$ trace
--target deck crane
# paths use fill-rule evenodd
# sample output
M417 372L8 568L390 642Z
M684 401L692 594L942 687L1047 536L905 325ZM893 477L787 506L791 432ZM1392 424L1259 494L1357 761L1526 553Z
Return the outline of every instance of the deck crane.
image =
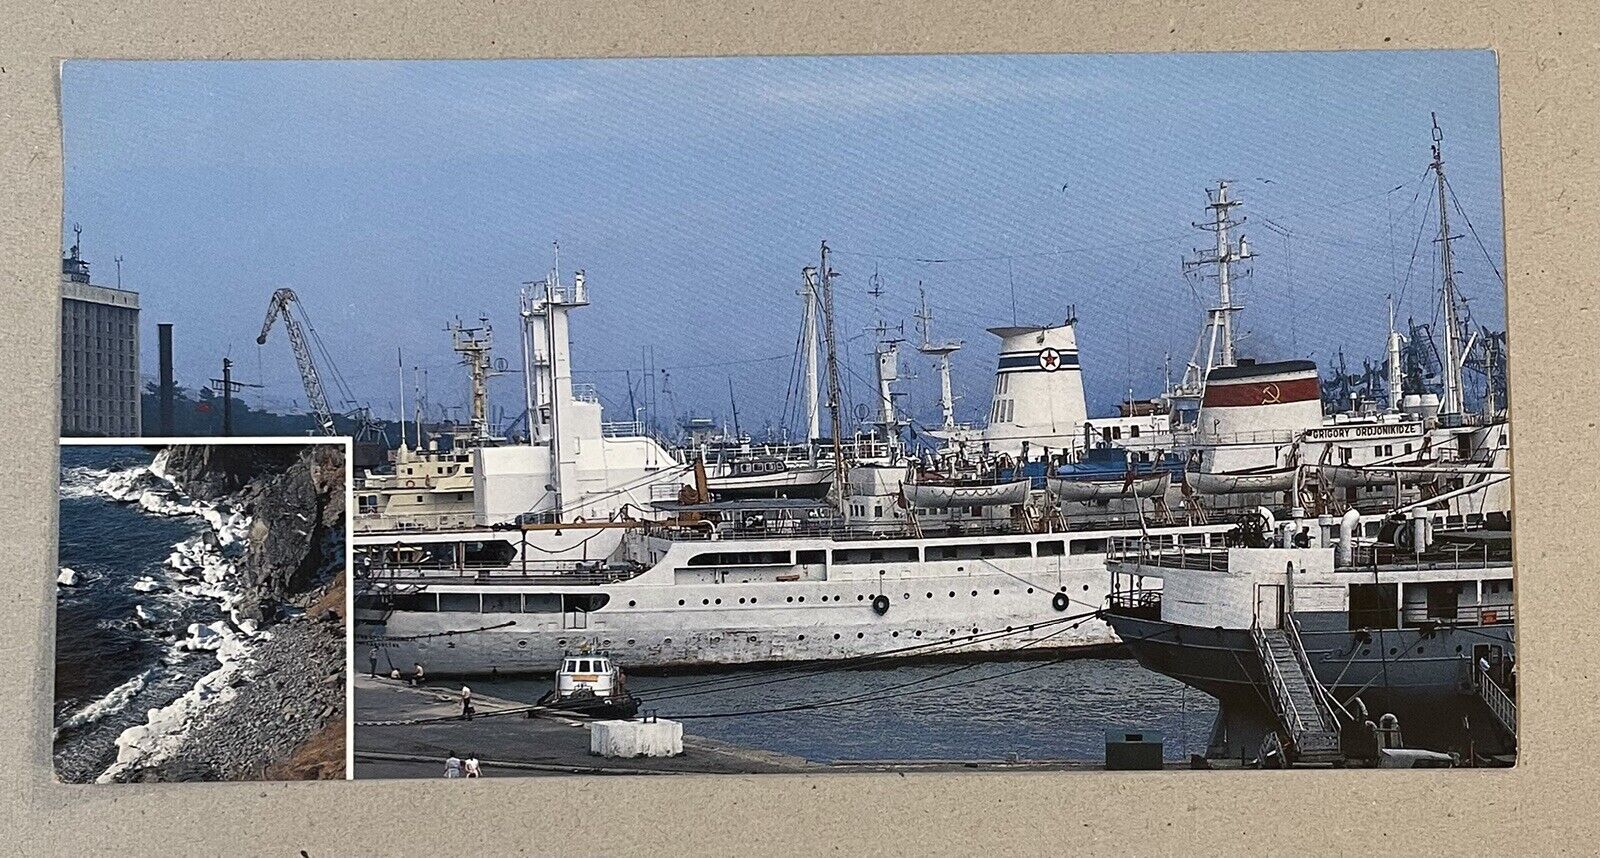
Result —
M322 433L328 436L337 435L332 412L303 327L291 311L293 307L299 307L300 303L296 294L291 288L280 288L272 294L266 316L257 340L257 344L265 344L274 322L281 316L289 337L306 393Z

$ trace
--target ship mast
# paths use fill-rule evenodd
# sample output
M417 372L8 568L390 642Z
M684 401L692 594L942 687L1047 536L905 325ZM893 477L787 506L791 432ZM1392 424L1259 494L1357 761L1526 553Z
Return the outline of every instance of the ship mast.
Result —
M1207 326L1210 342L1206 349L1204 372L1199 378L1192 378L1201 370L1198 362L1191 364L1184 386L1197 391L1212 369L1236 365L1237 359L1233 316L1242 308L1233 302L1234 277L1231 265L1252 257L1246 238L1242 233L1236 246L1231 239L1231 230L1245 223L1245 218L1234 220L1229 212L1242 201L1228 199L1229 183L1220 179L1215 191L1207 190L1212 220L1206 223L1194 222L1196 228L1213 232L1216 238L1214 249L1197 251L1194 259L1184 261L1185 270L1211 265L1218 283L1218 304L1208 312Z
M919 352L937 357L940 382L940 404L942 416L942 428L949 431L955 427L954 410L954 400L950 373L951 367L951 354L963 346L963 341L947 341L936 343L932 341L931 332L933 317L926 300L925 290L919 289L920 310L916 316L921 337Z
M1390 413L1400 412L1403 396L1403 372L1401 360L1402 337L1395 328L1395 309L1392 295L1388 307L1389 329L1387 347L1387 366L1389 402L1388 409Z
M486 319L480 318L480 327L465 327L458 318L445 329L451 333L453 350L462 356L462 363L468 367L471 380L471 443L482 444L490 439L488 420L488 397L487 380L500 373L492 368L489 357L492 346L492 330Z
M1429 168L1435 173L1439 212L1439 236L1436 240L1440 245L1440 261L1442 272L1441 298L1445 331L1444 380L1444 394L1440 409L1441 415L1460 414L1465 410L1463 383L1461 372L1466 350L1461 341L1461 327L1457 312L1451 242L1454 238L1449 231L1446 181L1442 156L1442 132L1437 122L1436 114L1430 114L1433 121L1432 136L1432 148L1433 160Z
M845 508L847 491L844 458L841 440L842 430L841 410L842 401L837 354L837 343L832 280L835 273L828 265L829 251L825 240L821 244L821 261L818 269L822 295L822 305L828 384L828 406L830 411L832 443L834 459L834 486L841 510Z
M803 362L803 390L807 432L807 444L811 451L812 460L815 461L815 446L820 437L819 382L818 376L817 283L817 268L806 266L802 272L804 286L796 293L803 297L803 312L801 338L801 346Z

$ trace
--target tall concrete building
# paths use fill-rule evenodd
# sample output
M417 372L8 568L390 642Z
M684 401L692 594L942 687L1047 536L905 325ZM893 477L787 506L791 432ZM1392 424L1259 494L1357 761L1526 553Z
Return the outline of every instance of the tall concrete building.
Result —
M90 283L89 264L81 258L78 240L62 259L61 434L69 436L137 436L141 434L141 385L139 371L139 293Z

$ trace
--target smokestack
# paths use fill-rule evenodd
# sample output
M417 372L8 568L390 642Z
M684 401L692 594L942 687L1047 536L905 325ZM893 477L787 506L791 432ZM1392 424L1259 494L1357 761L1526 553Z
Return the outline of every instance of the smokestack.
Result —
M175 413L175 388L173 368L172 333L172 323L158 323L159 349L159 434L163 437L171 437L175 435L174 417Z

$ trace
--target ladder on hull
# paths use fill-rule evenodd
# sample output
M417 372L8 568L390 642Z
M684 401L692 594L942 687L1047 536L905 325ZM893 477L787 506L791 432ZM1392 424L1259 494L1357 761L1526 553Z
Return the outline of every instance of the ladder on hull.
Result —
M1288 739L1288 750L1295 761L1331 763L1342 761L1338 723L1327 699L1327 694L1315 676L1300 640L1292 615L1286 613L1284 617L1285 628L1264 629L1258 624L1252 625L1252 635L1268 685L1280 729Z

